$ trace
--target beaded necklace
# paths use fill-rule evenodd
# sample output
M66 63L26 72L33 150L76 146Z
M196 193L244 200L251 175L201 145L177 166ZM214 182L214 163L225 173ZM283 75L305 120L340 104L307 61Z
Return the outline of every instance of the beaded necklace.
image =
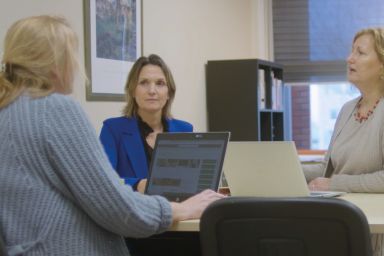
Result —
M361 104L362 98L360 98L356 106L356 113L355 111L354 116L355 120L359 122L360 123L364 122L364 121L368 120L369 116L371 116L376 108L381 99L381 98L378 99L370 110L369 109L365 115L364 115L360 113Z

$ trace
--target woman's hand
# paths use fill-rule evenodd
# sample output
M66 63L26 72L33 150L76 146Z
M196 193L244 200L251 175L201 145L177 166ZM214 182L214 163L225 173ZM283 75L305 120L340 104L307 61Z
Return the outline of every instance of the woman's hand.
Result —
M147 182L147 179L142 179L138 182L137 187L137 191L143 194L144 194Z
M197 219L201 217L202 213L210 203L222 198L227 197L211 190L204 190L198 194L189 198L186 200L180 203L173 202L171 203L173 215L173 221L178 221L190 219Z
M330 186L330 179L328 178L318 177L320 178L316 178L309 183L308 186L311 191L328 191Z

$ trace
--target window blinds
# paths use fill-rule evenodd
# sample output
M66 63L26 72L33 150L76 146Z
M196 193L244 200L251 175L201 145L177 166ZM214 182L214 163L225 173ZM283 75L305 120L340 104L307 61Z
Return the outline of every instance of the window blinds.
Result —
M369 27L380 26L384 26L384 1L380 0L356 0L352 1L346 0L273 0L272 8L273 18L273 36L275 61L284 65L284 80L289 83L327 82L346 81L346 59L351 48L351 44L355 33L362 28Z

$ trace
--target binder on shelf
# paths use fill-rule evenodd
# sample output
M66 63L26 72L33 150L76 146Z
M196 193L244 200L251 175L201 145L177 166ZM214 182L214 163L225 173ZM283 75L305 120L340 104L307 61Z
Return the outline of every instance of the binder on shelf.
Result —
M277 75L273 72L271 72L271 81L272 81L271 85L272 105L272 109L275 110L283 110L283 84L281 79L279 79Z
M277 103L276 98L277 100L276 91L276 86L277 88L276 84L274 72L273 71L270 73L271 79L271 108L272 110L276 110L277 108Z
M281 79L276 78L275 80L276 82L276 110L283 110L283 83Z
M258 69L258 89L259 95L258 97L259 109L265 109L266 107L266 89L265 74L265 70L263 69Z

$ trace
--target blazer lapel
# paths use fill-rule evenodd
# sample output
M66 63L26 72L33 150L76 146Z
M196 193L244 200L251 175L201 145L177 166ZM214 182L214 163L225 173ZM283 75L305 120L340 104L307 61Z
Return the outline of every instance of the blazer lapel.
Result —
M137 120L134 118L129 118L127 124L124 128L123 136L122 136L124 148L125 148L125 152L130 160L132 167L138 178L146 178L148 175L148 166L145 151L138 127Z

